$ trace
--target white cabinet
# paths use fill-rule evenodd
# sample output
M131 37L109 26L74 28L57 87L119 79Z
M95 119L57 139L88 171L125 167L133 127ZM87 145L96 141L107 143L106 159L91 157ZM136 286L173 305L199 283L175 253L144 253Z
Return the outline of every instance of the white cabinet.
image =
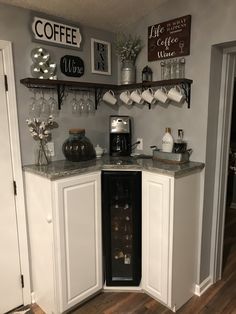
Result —
M101 197L100 172L76 176L58 180L52 181L34 174L26 172L25 177L27 207L29 230L30 243L33 293L35 300L47 314L53 313L57 314L65 311L96 293L102 288L102 256L101 233Z
M164 175L147 172L143 172L142 193L143 198L142 209L142 282L143 290L175 311L191 298L194 293L194 285L196 282L196 265L198 253L199 200L200 172L192 173L183 177L175 178Z

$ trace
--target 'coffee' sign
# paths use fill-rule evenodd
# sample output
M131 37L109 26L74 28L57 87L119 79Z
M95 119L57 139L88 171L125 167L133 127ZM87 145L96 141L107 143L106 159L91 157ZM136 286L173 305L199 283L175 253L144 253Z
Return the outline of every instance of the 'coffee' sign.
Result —
M84 73L84 63L82 59L76 56L66 55L62 57L60 61L60 66L61 72L67 76L72 77L81 77Z
M186 16L180 17L175 19L148 27L148 61L152 61L170 58L185 56L190 54L190 41L191 19L191 14Z
M57 44L65 46L71 46L69 47L79 48L82 40L79 28L77 28L67 25L59 23L53 21L38 17L34 17L32 25L32 29L35 39L48 42L48 43Z

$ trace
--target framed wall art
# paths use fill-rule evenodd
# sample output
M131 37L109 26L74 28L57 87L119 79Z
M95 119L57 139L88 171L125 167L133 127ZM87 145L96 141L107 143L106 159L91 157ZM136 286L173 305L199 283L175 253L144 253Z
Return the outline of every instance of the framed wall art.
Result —
M111 75L111 44L108 42L92 38L91 39L91 69L92 73L106 75Z
M153 61L172 58L181 57L185 56L190 54L190 46L191 24L191 15L187 15L154 25L148 27L148 61Z

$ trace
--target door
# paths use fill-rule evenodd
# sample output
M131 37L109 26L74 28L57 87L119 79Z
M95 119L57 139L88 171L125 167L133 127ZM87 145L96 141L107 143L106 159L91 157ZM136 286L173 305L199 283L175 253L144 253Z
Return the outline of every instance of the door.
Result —
M23 297L21 283L21 274L19 254L18 237L15 201L13 185L13 173L11 155L10 138L8 121L7 102L4 79L3 60L2 52L0 49L0 123L1 127L0 138L0 171L1 175L0 178L0 196L1 200L0 211L0 248L1 252L0 263L0 313L4 313L22 304L23 304Z
M141 171L103 171L102 176L102 201L103 223L103 242L105 259L106 281L106 286L139 286L141 277Z
M144 291L148 292L150 295L166 304L168 300L168 282L169 260L169 246L170 238L169 240L170 199L170 177L144 172L143 172L142 189L143 200L142 213L142 254L143 258L142 263L143 267L142 270L142 282Z
M102 289L102 266L101 221L101 192L100 173L94 173L90 174L60 180L55 183L56 198L57 202L56 214L58 217L58 237L56 247L60 248L58 253L59 273L60 307L62 313L66 310L86 299Z

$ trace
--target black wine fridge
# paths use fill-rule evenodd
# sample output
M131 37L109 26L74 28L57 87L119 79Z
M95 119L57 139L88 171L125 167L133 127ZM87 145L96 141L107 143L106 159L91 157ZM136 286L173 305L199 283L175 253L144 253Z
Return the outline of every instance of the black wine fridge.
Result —
M102 176L102 199L103 233L103 250L105 265L105 278L107 286L138 286L141 279L141 172L137 171L103 171Z

